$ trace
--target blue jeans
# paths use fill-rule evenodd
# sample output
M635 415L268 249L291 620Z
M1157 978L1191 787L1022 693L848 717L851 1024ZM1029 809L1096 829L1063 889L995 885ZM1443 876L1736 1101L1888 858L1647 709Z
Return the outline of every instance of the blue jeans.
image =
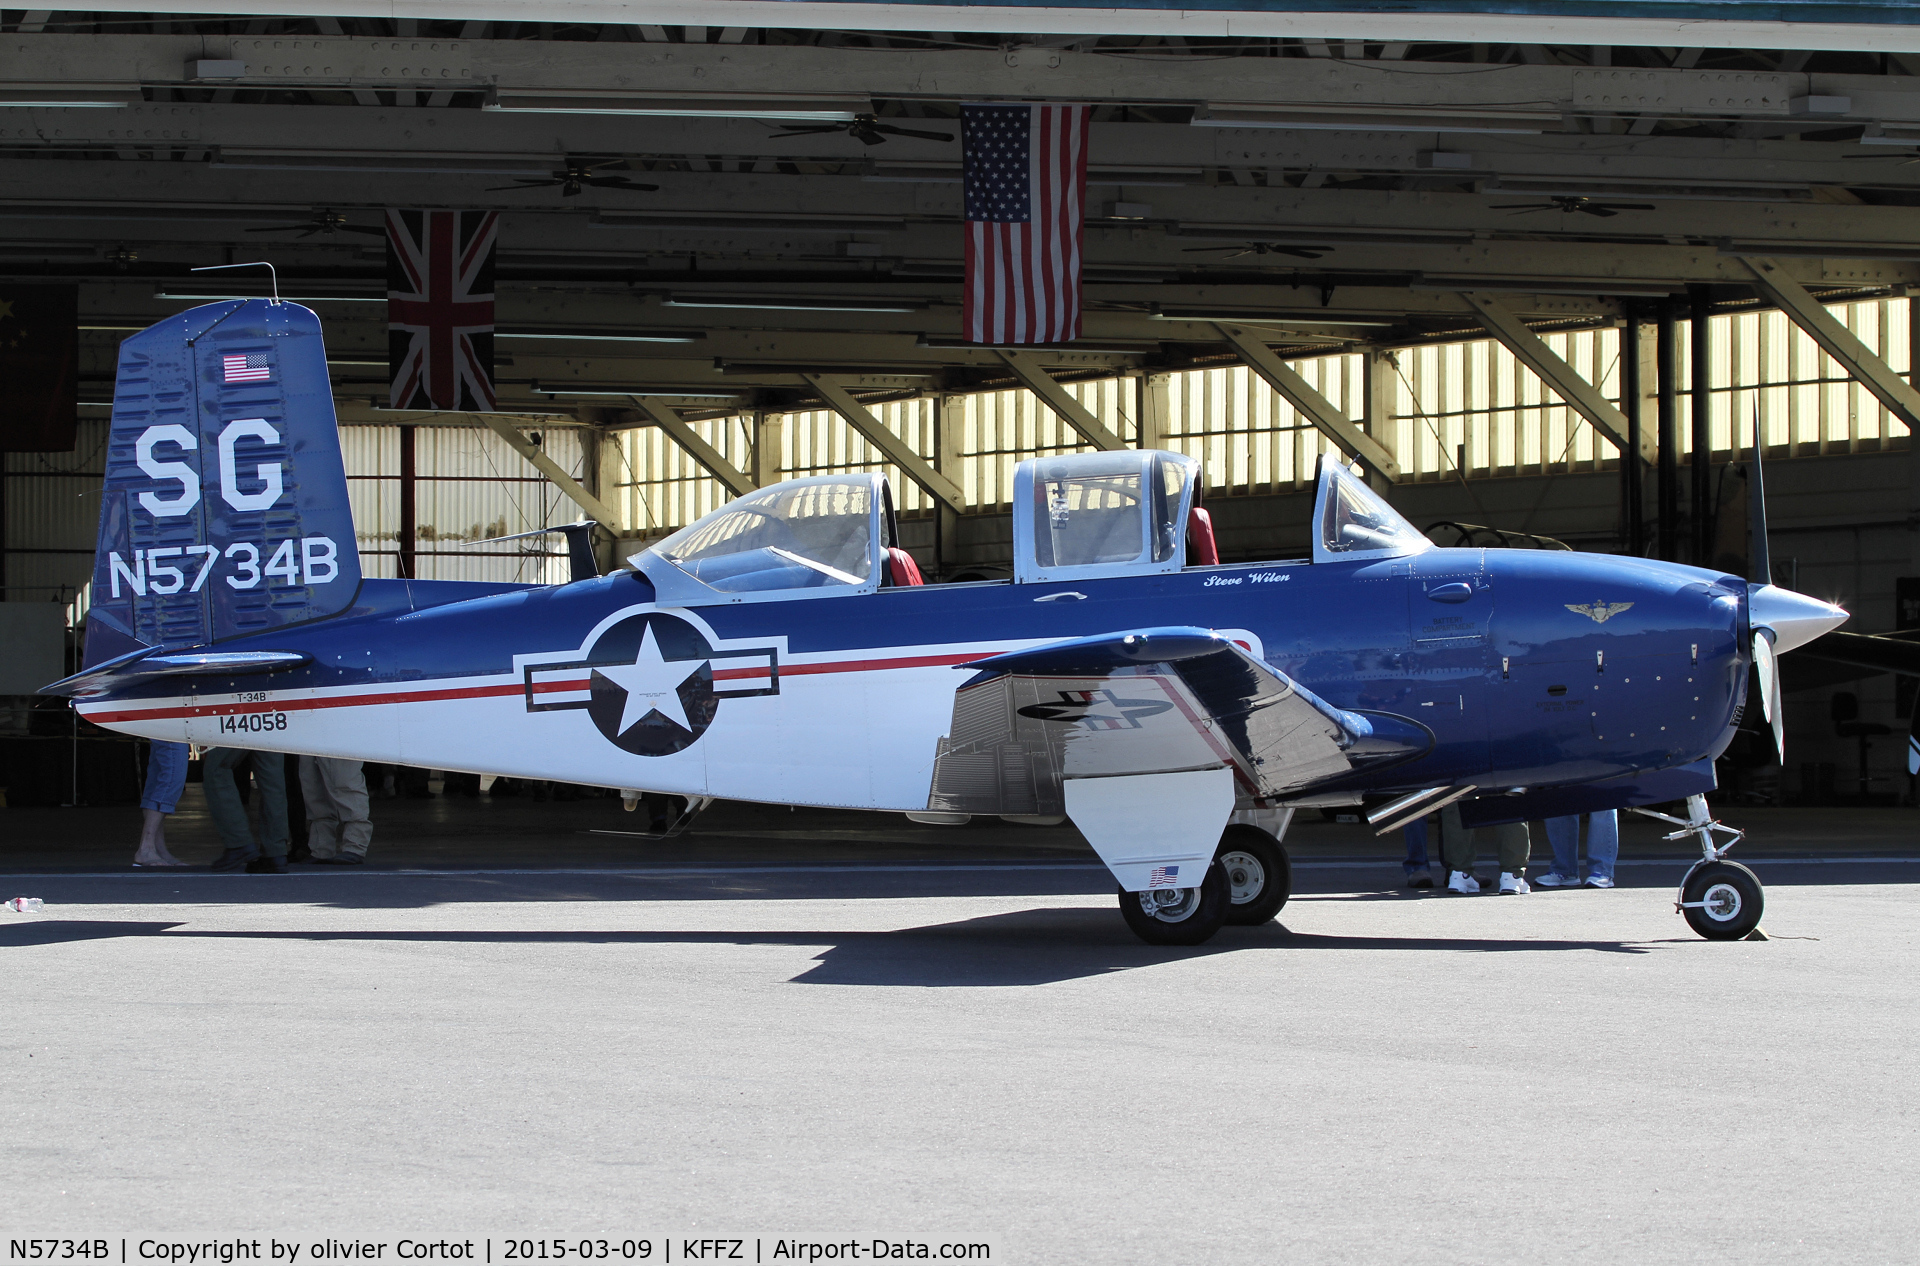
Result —
M1430 868L1427 850L1428 832L1425 816L1409 823L1403 828L1407 851L1403 866L1407 875Z
M1613 879L1619 848L1617 811L1602 811L1588 815L1587 844L1590 874ZM1545 826L1552 851L1554 872L1571 878L1579 878L1578 855L1581 815L1570 815L1546 820Z
M167 814L173 813L182 794L188 770L188 749L186 744L159 740L150 742L150 755L140 804L141 808Z

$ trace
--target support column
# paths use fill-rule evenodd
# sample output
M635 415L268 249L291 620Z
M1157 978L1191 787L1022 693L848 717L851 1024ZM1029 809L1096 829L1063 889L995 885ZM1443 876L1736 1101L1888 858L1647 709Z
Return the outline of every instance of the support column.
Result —
M961 485L963 407L952 396L938 395L932 398L936 443L935 467L945 476ZM935 500L935 538L934 579L943 578L953 570L958 560L960 514L945 503Z
M781 481L784 446L785 415L756 411L751 416L753 477L758 485L764 487Z
M1365 372L1363 406L1366 433L1398 462L1398 426L1392 410L1398 399L1398 361L1391 350L1369 348L1364 351ZM1391 486L1391 481L1371 470L1369 482L1376 492L1386 493Z
M1136 416L1139 421L1139 442L1143 449L1165 448L1170 421L1169 375L1143 372L1136 380Z
M396 540L398 551L397 574L402 579L418 579L417 567L416 426L403 424L399 429L399 525Z
M1689 286L1690 306L1690 428L1691 436L1689 509L1691 533L1690 561L1697 566L1709 566L1714 544L1715 513L1712 503L1711 426L1713 416L1710 288L1704 285Z
M1679 516L1677 398L1677 326L1674 305L1670 302L1663 305L1659 314L1656 341L1657 389L1657 556L1666 561L1678 561L1677 525Z
M1645 556L1647 546L1644 500L1645 463L1641 456L1649 434L1648 398L1657 380L1653 328L1636 311L1629 315L1621 333L1622 410L1627 423L1628 443L1621 451L1620 464L1623 549L1632 556Z

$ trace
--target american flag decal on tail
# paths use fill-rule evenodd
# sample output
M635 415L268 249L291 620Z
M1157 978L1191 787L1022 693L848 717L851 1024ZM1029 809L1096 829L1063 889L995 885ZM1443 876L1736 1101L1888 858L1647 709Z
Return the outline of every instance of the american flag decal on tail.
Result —
M264 355L252 355L230 354L222 356L223 382L228 383L251 382L267 382L271 380L270 360Z
M496 406L493 377L494 257L497 235L496 212L393 210L387 212L390 408L492 411Z

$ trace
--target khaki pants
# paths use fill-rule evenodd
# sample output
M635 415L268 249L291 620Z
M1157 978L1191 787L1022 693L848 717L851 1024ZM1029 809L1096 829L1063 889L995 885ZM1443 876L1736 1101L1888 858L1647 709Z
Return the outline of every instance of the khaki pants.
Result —
M316 860L347 853L364 858L370 845L372 831L369 813L369 801L361 761L303 756L299 758L301 786L306 803L310 851Z
M1496 842L1501 872L1524 876L1530 853L1530 838L1527 824L1523 822L1505 824L1493 827L1468 829L1463 826L1457 806L1449 806L1441 812L1441 840L1443 861L1448 870L1472 873L1477 850L1478 838L1482 831L1491 832Z

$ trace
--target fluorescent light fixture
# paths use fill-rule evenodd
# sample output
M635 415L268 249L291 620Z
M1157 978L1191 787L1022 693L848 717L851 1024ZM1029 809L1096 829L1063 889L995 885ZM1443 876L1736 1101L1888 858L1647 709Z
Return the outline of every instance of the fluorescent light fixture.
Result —
M915 302L890 302L882 299L837 301L824 299L811 301L787 297L764 299L723 296L706 297L688 296L668 296L661 301L666 307L767 311L804 311L870 313L910 313L923 310L927 304Z
M253 293L222 292L218 293L181 292L170 290L155 291L153 298L163 300L183 300L208 302L230 300L240 300L272 297L265 292ZM386 303L386 295L346 295L281 294L280 299L304 303L319 302Z
M138 85L94 85L69 83L51 84L28 84L15 83L0 86L0 108L123 108L143 102L143 95Z
M1559 111L1465 111L1411 107L1373 112L1346 107L1294 106L1265 109L1255 107L1203 108L1195 111L1191 123L1200 127L1431 133L1538 133L1559 125L1562 117Z
M713 391L683 392L650 390L643 387L624 387L608 384L548 385L535 380L530 389L541 394L557 396L612 397L627 399L645 397L698 400L702 399L731 400L739 397L739 392Z
M1150 319L1164 321L1212 322L1296 326L1326 326L1391 328L1395 322L1380 320L1359 320L1330 317L1308 316L1229 314L1201 312L1193 313L1181 311L1167 312L1152 313Z
M679 330L667 330L640 332L623 332L594 329L557 329L523 330L496 329L495 336L502 339L583 341L671 344L687 344L702 341L707 337L703 331Z
M648 94L617 90L520 90L505 88L497 90L482 109L507 113L586 114L656 117L761 119L798 122L851 122L858 114L872 112L871 99L829 95L768 97L734 94L701 97L691 94Z

